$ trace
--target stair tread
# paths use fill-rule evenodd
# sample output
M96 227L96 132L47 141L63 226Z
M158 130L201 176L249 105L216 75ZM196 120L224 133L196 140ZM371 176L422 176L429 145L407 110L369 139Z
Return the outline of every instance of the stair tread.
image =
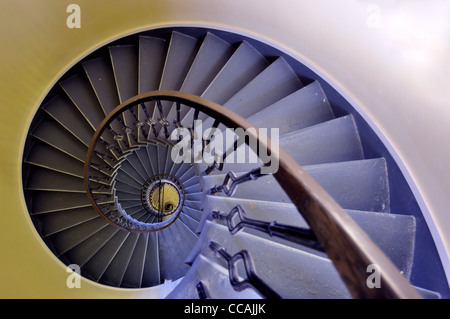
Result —
M140 159L137 155L136 152L138 151L135 151L127 156L126 159L133 168L145 182L149 177L147 172L143 164Z
M81 142L62 126L55 121L49 118L42 121L39 124L33 131L31 134L38 139L68 154L81 161L85 161L86 153L88 148Z
M132 193L134 194L123 192L118 190L116 191L116 195L118 198L119 202L129 200L133 200L137 201L141 200L141 196L140 192Z
M416 224L414 216L390 213L390 214L365 211L346 210L347 214L359 225L390 259L404 275L408 279L413 261L412 259L414 251ZM251 200L239 198L228 198L208 195L205 200L206 201L204 210L207 212L219 211L226 215L237 205L241 205L245 212L247 218L268 222L276 221L279 224L290 225L295 227L310 228L293 204L264 201ZM210 213L203 215L199 225L199 233L207 220L213 220ZM260 235L268 240L269 236L257 231L253 231L252 234ZM226 222L214 220L216 222L226 225ZM278 241L284 244L285 241Z
M75 208L90 207L91 203L85 193L58 192L44 191L33 191L33 199L31 207L31 215L60 211L61 210L66 210Z
M65 253L88 238L104 228L110 225L104 220L99 216L97 218L90 220L50 236L51 242L52 240L52 245L56 252L58 256L59 256Z
M201 192L201 188L199 183L198 182L198 176L193 176L192 178L188 180L183 183L186 193L194 193Z
M138 52L135 45L118 45L109 47L112 64L120 103L122 103L128 99L138 94Z
M108 266L108 267L102 275L101 280L113 286L119 287L121 284L132 254L136 245L139 235L138 233L128 233L127 237Z
M187 226L192 233L196 235L196 231L198 227L198 221L186 214L182 211L178 218Z
M214 78L233 54L234 48L227 42L211 33L207 33L200 47L192 64L180 90L189 93L197 95L201 95Z
M279 134L281 135L298 130L333 119L334 115L329 103L319 83L316 81L307 85L286 97L258 112L249 116L247 120L257 127L266 128L279 128Z
M207 222L201 235L186 262L191 264L200 253L210 259L224 266L225 264L208 246L212 239L224 248L232 256L242 250L248 250L253 260L256 272L263 281L283 298L320 298L324 299L333 298L349 298L350 295L335 268L329 259L321 257L277 243L243 232L238 233L231 238L227 227L215 223ZM277 268L277 276L272 272Z
M93 129L81 114L72 103L65 98L62 98L61 96L57 96L43 106L44 110L78 139L87 146L89 146L92 137L94 133Z
M186 199L185 200L185 206L192 209L197 210L201 210L202 203L199 201L193 201Z
M186 206L183 207L183 212L184 214L189 216L198 222L202 221L201 220L202 215L202 211L197 210ZM198 232L197 230L194 232Z
M188 266L183 264L183 262L197 238L187 227L187 226L177 219L172 225L158 232L159 254L161 276L161 280L166 279L174 280L184 276L188 269Z
M158 144L157 147L157 165L158 169L157 170L158 174L162 174L164 173L167 155L168 150L167 146L164 146L160 144Z
M98 213L91 207L83 207L70 210L62 211L58 211L51 213L37 215L38 223L41 227L41 232L43 237L46 237L75 226L93 219L99 217Z
M142 147L134 152L143 168L145 173L144 172L145 176L150 177L154 175L156 175L153 170L153 168L150 159L149 159L146 147Z
M117 228L111 225L108 225L82 241L68 251L64 253L64 257L83 268L86 262L110 240L115 233L119 231Z
M390 208L389 189L389 182L387 172L386 162L384 158L359 160L339 163L322 164L305 167L305 170L330 193L341 206L348 209L378 212L389 212Z
M148 144L146 148L147 156L149 160L150 165L152 169L153 174L157 175L159 171L158 166L157 147L156 145Z
M247 42L243 41L239 46L234 53L221 70L202 95L202 97L222 105L268 66L269 62L256 50Z
M83 178L84 163L58 150L51 146L49 146L46 144L40 143L33 146L33 151L29 153L29 154L25 161L28 163L36 165L57 171L67 174Z
M276 139L272 136L268 135L300 165L304 166L309 165L360 160L364 160L364 154L358 132L352 115L348 115L318 124L296 131L285 134ZM254 168L260 167L263 163L250 146L246 144L242 144L237 149L235 153L225 159L225 164L228 170L235 171L248 171ZM206 160L196 164L200 171L205 171L209 165ZM264 156L268 155L260 152ZM255 158L252 162L251 158Z
M188 181L196 176L196 173L194 167L191 165L187 167L186 171L180 170L178 173L179 178L183 183Z
M201 45L181 87L180 91L200 96L206 89L234 52L234 48L227 42L211 33L207 33L201 44ZM173 120L176 119L176 110L173 104L168 116L169 123L173 123ZM181 121L191 109L188 106L180 109L180 117Z
M369 236L383 251L397 267L405 277L409 279L413 262L415 238L416 232L416 221L413 216L394 214L354 211L347 211L350 216Z
M116 182L116 188L117 192L122 192L132 194L140 193L141 192L141 188L135 187L123 182L119 180L117 181Z
M122 171L122 172L126 174L136 181L139 185L141 185L146 181L145 177L144 177L141 175L139 173L132 164L128 161L124 161L123 163L122 161L121 167L118 172Z
M158 242L158 233L149 233L145 258L143 271L142 282L143 287L153 286L161 283L160 276L161 278L160 271L159 261Z
M172 169L172 174L178 177L179 179L183 177L189 170L193 169L193 167L191 164L187 163L181 163L181 165L174 165L175 169L173 171ZM182 180L183 184L188 180L186 179ZM192 177L192 173L190 176ZM175 167L176 166L178 167Z
M195 38L179 32L173 31L171 35L169 46L159 87L160 90L179 90L181 87L189 71L197 53L199 45L199 41ZM171 108L173 103L166 101L161 102L164 117L167 117ZM154 108L153 117L155 120L160 116L162 116L158 108ZM163 127L159 123L155 126L158 133Z
M117 231L110 240L95 253L86 263L83 267L84 270L94 281L98 282L109 265L116 255L118 250L122 245L129 233L122 231Z
M116 180L121 182L121 183L137 189L141 189L142 185L141 183L128 174L129 173L121 169L120 169L117 171Z
M60 173L59 172L44 168L36 167L29 174L25 188L29 190L44 190L49 191L82 192L80 193L86 192L82 178Z
M172 33L163 71L159 88L161 90L179 90L182 85L196 56L198 48L198 40L195 38L179 32L174 31Z
M104 118L105 114L102 109L94 92L88 80L85 76L81 76L81 74L77 74L61 82L60 85L69 97L73 103L83 115L88 122L94 130L98 127Z
M199 255L189 271L176 287L165 297L168 299L198 299L199 297L196 286L200 281L205 287L209 298L214 299L262 299L259 295L251 289L246 289L240 292L236 291L231 285L229 280L228 269L201 255Z
M353 116L349 115L341 117L294 132L284 135L280 139L280 146L301 165L308 165L357 160L362 160L364 157L362 146Z
M118 95L113 71L111 63L109 58L104 57L97 58L87 61L82 64L85 71L88 77L96 95L105 114L109 114L116 106L120 104Z
M186 199L192 201L202 201L203 196L204 195L200 192L196 193L187 193L185 196Z
M166 39L146 36L141 36L139 39L139 77L138 88L139 94L159 89L160 82L163 71L167 48ZM154 103L150 102L145 102L146 107L149 114L153 114ZM140 120L144 120L146 116L142 109L139 107L138 115Z
M144 268L145 256L147 248L148 238L148 233L140 233L139 236L125 273L123 277L122 284L123 287L141 287L143 272Z
M245 118L282 99L303 87L301 80L297 76L284 58L279 57L249 83L245 86L223 105L234 112Z
M386 163L384 158L332 163L304 166L303 169L323 187L343 208L357 210L383 212L388 212L390 208L389 201L389 194ZM254 181L241 184L236 191L240 197L252 199L264 199L279 202L290 202L290 200L273 176L264 176ZM205 184L204 192L210 190L213 186L222 184L225 174L211 175L202 177Z

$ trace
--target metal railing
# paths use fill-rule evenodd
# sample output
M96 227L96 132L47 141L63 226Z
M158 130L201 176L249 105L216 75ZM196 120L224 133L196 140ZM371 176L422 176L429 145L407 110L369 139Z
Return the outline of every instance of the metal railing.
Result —
M180 110L182 105L194 109L194 121L201 112L214 119L214 128L221 124L231 129L241 128L250 132L250 137L259 142L270 154L271 160L279 163L278 170L272 174L309 226L310 230L296 229L276 224L263 224L249 219L237 208L241 221L237 224L232 225L231 230L243 227L252 227L264 229L270 234L290 238L313 248L325 251L333 263L351 294L356 298L421 298L415 290L386 256L320 185L311 177L281 148L273 148L270 139L257 128L243 118L222 106L197 96L177 91L152 91L135 96L114 109L102 122L93 137L87 153L84 169L84 183L90 201L97 212L109 222L115 224L108 216L108 209L113 209L116 218L123 221L116 226L133 231L154 231L169 225L173 220L154 224L128 228L126 225L136 223L131 219L127 219L126 214L121 216L115 201L110 198L101 202L98 195L93 191L92 182L96 182L111 185L114 178L113 173L117 168L121 160L144 135L150 144L150 134L159 140L162 133L166 139L170 136L168 128L172 125L165 115L161 101L171 102L176 108L176 118L172 120L174 128L183 128ZM136 119L144 117L144 121L137 121L135 130L130 126L122 125L124 130L114 135L117 145L106 144L102 136L106 132L111 132L111 124L121 118L121 114L135 107L142 116L135 116ZM262 172L257 168L239 177L232 173L227 174L224 183L212 189L212 193L221 191L228 195L233 195L240 183L252 181L260 177ZM381 272L383 286L376 289L369 288L366 284L367 275L366 268L372 264L377 264ZM244 285L251 283L260 288L265 296L276 297L278 295L251 273ZM107 174L92 163L95 156L108 159L111 166ZM206 170L205 174L211 173L215 169L223 170L223 160L233 151L227 151L222 157L222 161L216 161ZM232 264L233 256L226 255L218 245L212 243L212 249L219 253ZM156 114L156 108L159 113L158 121L160 130L156 130L157 124L149 114ZM146 109L145 102L152 102L154 108L153 112ZM194 124L189 128L192 135L195 131ZM227 218L216 212L215 216L219 218ZM127 137L127 143L123 143L123 136ZM233 280L232 271L229 278ZM232 150L238 146L236 142Z

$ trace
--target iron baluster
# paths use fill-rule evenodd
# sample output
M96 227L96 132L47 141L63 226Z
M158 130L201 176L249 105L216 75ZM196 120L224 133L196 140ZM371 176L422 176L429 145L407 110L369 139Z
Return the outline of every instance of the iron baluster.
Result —
M127 135L128 136L135 141L137 141L137 137L136 137L134 129L130 128L131 127L126 127L125 130L125 132Z
M167 118L160 116L162 117L158 117L158 119L159 123L163 126L165 137L168 138L170 137L170 134L167 127L170 125L169 120L168 122Z
M177 112L176 120L173 121L174 124L176 128L181 128L184 126L181 123L181 104L178 102L176 102L176 114Z
M102 184L101 184L97 187L93 187L92 190L94 192L100 192L106 190L110 190L111 188L112 187Z
M117 157L118 159L121 155L121 152L116 146L112 145L103 139L100 139L100 140L105 146L106 150L110 151L113 156L116 157L116 158L113 158L112 157L111 162L116 162L116 159ZM114 135L115 133L112 129L108 130Z
M94 151L97 156L106 161L107 160L113 161L114 159L113 157L108 154L104 154L104 153L98 151Z
M138 118L135 111L133 107L129 109L129 110L136 122L139 122Z
M125 147L127 147L127 143L124 139L124 136L121 134L118 134L114 135L114 140L116 140L119 144L120 146L121 142L122 142Z
M205 175L209 175L214 169L217 169L222 172L226 158L235 152L240 145L245 142L241 139L237 139L230 148L229 148L222 154L222 158L218 161L215 159L214 163L209 166L205 171ZM215 120L214 124L212 125L219 125L218 120Z
M150 118L149 112L148 111L144 103L142 101L140 104L141 108L142 107L144 114L146 118Z
M216 130L220 123L220 120L216 119L213 123L212 128L208 137L202 139L202 154L204 154L205 148L206 150L208 146L211 142L213 133ZM214 164L215 162L217 160L214 160Z
M156 126L156 122L151 118L147 118L146 120L146 124L150 127L156 138L159 134L158 133L155 126Z
M220 168L224 166L222 165L221 164L221 163L215 160L214 161L212 165L208 166L204 173L204 175L208 175L213 171L216 169L222 170Z
M139 105L141 107L147 119L149 117L148 112L146 108L144 103L141 103L137 106L138 114L139 115L135 116L136 122L135 124L137 128L137 133L138 137L145 136L146 136L146 131L145 133L144 126L146 125L145 121L140 120L139 118L142 118L142 114L141 116ZM145 143L145 141L140 141L141 143Z
M137 141L137 139L134 133L135 133L133 129L126 125L123 119L119 116L116 117L116 118L122 126L124 131L128 137L130 137L135 141ZM122 138L121 141L123 138L122 136Z
M108 131L113 135L114 139L119 146L120 150L115 147L111 145L108 145L107 148L112 154L118 158L120 158L123 154L124 150L128 149L127 148L126 145L126 141L122 140L124 139L123 135L119 134L116 132L110 127L108 127ZM114 152L117 152L117 154L114 154Z
M100 203L104 200L108 200L112 198L112 195L108 194L102 194L94 199L96 200L96 201Z
M91 164L91 168L92 167L99 171L104 171L109 172L113 170L113 168L108 165L104 164L99 164L92 162Z
M115 210L112 208L115 208L113 204L109 203L107 204L102 204L101 210L105 215L106 216L113 212Z
M191 150L195 149L194 148L194 142L197 137L195 129L195 124L198 119L200 110L196 109L195 108L192 125L189 125L188 128L190 135ZM194 157L193 153L195 152L192 152L192 156ZM192 158L192 161L194 161L194 158Z
M247 250L242 250L232 256L224 248L214 241L210 241L209 246L215 253L218 256L225 260L228 266L230 283L237 292L249 288L253 289L259 293L262 297L270 299L281 299L281 297L260 278L256 273L256 272L253 260ZM238 262L242 260L243 261L247 279L242 279L238 272Z
M209 299L209 293L208 293L206 288L202 282L200 280L196 286L196 289L200 300L201 299Z
M211 136L215 129L217 129L220 123L220 120L216 119L213 123L212 127L210 128L212 128L210 136L207 137L204 141L204 147L208 146L210 144L211 140Z
M140 121L136 124L138 128L142 128L140 129L142 130L144 135L146 134L143 129L144 126L147 125L151 128L150 129L147 135L147 138L149 138L148 135L150 134L150 130L154 129L152 130L157 138L156 131L154 128L155 122L151 117L144 103L142 102L138 105L140 105L144 113L145 119L144 121Z
M103 176L89 176L89 179L94 181L98 183L99 182L105 182L109 181L109 177Z
M320 251L324 251L323 247L318 242L316 237L310 229L279 224L275 221L270 222L266 222L248 218L245 214L245 211L240 204L232 209L228 215L224 214L219 211L213 211L212 216L213 218L226 221L231 234L234 235L245 227L257 230L268 234L272 237L277 237L309 247Z
M235 173L231 171L227 173L227 174L222 185L217 185L210 189L210 194L214 194L218 192L224 192L226 195L231 196L233 195L236 189L237 185L247 181L254 180L262 176L269 175L261 173L261 167L253 169L249 172L242 175L238 177Z
M221 159L217 161L216 158L214 162L214 163L209 166L205 171L205 174L208 175L215 169L217 169L220 171L222 171L224 166L225 161L228 156L234 153L236 150L238 146L238 141L235 141L232 147L231 147L222 155Z
M163 126L165 137L169 139L170 135L167 127L171 124L169 122L167 119L164 115L163 111L163 107L161 101L162 100L157 100L157 107L159 111L160 115L158 118L158 122Z
M183 126L181 122L181 103L177 102L176 103L176 120L173 121L174 124L176 129L180 129L184 127ZM177 142L180 142L182 139L181 135L179 133L178 136ZM182 150L179 152L182 153Z

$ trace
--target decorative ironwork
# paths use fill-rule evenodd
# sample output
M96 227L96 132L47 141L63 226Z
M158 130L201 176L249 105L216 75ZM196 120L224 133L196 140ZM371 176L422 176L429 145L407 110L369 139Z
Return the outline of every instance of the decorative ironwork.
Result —
M237 186L242 183L245 182L258 179L260 177L268 174L261 174L261 168L256 168L245 174L238 176L232 171L228 172L225 177L222 185L217 185L210 189L210 194L214 194L218 192L224 192L226 195L231 196L233 195L235 191Z
M219 211L213 211L212 216L213 218L226 221L231 234L234 235L244 228L251 228L268 234L272 237L278 237L293 242L321 251L323 251L323 247L317 242L317 239L310 229L303 228L280 224L275 221L267 222L257 220L246 217L245 212L241 205L237 205L230 211L228 215L224 214Z
M253 260L250 254L247 250L242 250L232 256L228 253L224 247L213 241L210 241L209 246L215 253L218 256L225 260L228 266L230 283L237 292L249 288L253 289L259 293L262 297L270 299L281 299L281 297L271 288L257 275ZM241 260L244 264L244 267L247 278L243 278L239 275L238 264Z
M201 299L209 299L209 295L206 288L202 282L200 280L196 286L197 292L200 300Z
M115 120L120 121L121 114L132 107L148 101L156 102L160 115L158 119L163 127L166 137L170 136L167 129L168 120L164 115L161 100L172 102L189 107L214 119L215 125L222 124L227 128L255 129L251 137L260 142L259 146L266 150L272 159L279 163L278 170L272 174L307 223L340 274L350 292L357 298L420 298L416 291L399 272L389 259L315 180L310 176L281 148L273 150L270 139L263 141L258 138L259 131L247 121L229 109L197 96L177 91L152 91L135 96L124 102L107 115L95 132L87 152L84 168L84 181L88 197L96 211L108 221L130 231L153 231L169 226L173 219L153 224L140 224L124 212L117 203L111 206L111 199L100 204L91 184L97 180L105 184L112 184L112 178L106 183L92 164L93 156L99 156L106 160L106 154L96 149L105 131L111 132L110 126ZM221 191L230 196L235 192L237 185L243 182L256 179L265 174L261 174L261 167L238 177L232 172L228 173L223 185L219 185L212 189L211 193ZM370 289L364 284L368 276L365 270L369 264L378 264L383 274L383 286L378 289ZM127 152L132 149L119 134L113 134L114 140L122 151L121 155L112 153L116 146L110 146L109 151L117 161L122 156L126 156ZM204 172L207 173L215 169L223 170L224 161L218 160ZM150 115L144 120L150 127L157 138L156 123ZM240 142L249 142L238 140L232 148L228 149L222 157L223 160L234 151ZM94 176L91 172L92 168L97 171ZM115 216L112 220L108 218L109 214ZM181 118L177 116L177 124ZM264 162L266 167L271 164ZM245 252L239 256L246 256Z
M168 125L169 127L170 123L164 115L163 108L161 101L162 100L157 100L157 107L159 111L160 115L158 118L158 122L163 126L164 133L166 138L170 138L170 134L168 130Z

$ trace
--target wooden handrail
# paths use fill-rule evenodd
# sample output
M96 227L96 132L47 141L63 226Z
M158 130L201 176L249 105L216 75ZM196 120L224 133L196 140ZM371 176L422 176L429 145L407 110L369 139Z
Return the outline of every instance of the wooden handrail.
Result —
M118 115L131 107L147 101L165 100L179 103L193 108L219 121L228 128L241 128L247 131L251 137L259 141L260 148L265 146L273 161L278 161L279 165L278 171L273 174L276 179L306 221L338 271L343 281L354 298L403 298L410 299L421 298L417 292L389 259L369 237L317 182L288 154L281 147L272 148L272 143L269 138L249 122L240 116L228 109L215 103L197 96L178 91L159 90L143 93L129 99L114 109L102 122L93 137L87 154L84 170L84 180L86 189L89 197L89 163L98 139L106 128ZM367 269L370 264L376 264L380 271L381 281L379 288L370 288L367 284L368 273ZM94 204L92 196L90 200Z

